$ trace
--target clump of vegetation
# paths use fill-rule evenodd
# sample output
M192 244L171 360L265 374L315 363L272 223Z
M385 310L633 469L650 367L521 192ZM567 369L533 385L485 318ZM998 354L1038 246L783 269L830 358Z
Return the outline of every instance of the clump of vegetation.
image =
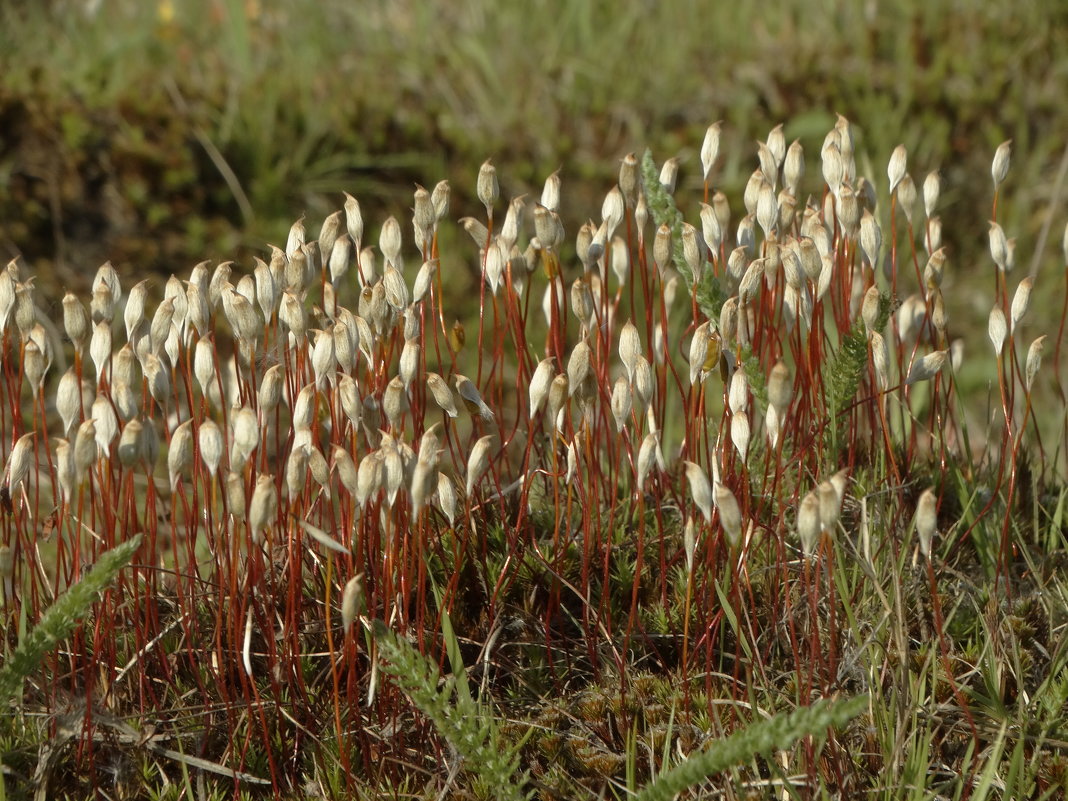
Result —
M1048 481L1063 460L1064 407L1059 370L1063 318L1028 327L1033 278L1013 279L1013 246L998 222L988 223L989 342L961 342L948 322L941 287L955 266L940 243L940 178L932 173L917 190L902 146L888 160L889 198L857 170L850 121L840 117L816 157L772 128L739 203L717 188L721 126L709 126L702 149L703 184L692 223L679 209L675 163L628 157L592 219L570 237L560 214L567 176L549 175L538 198L502 198L495 165L485 162L473 182L481 213L452 221L448 181L414 192L411 220L370 220L354 195L310 230L305 218L252 264L200 262L187 278L125 286L110 263L99 267L89 297L45 298L16 260L0 273L0 428L11 448L0 493L6 648L13 651L50 602L120 543L138 542L130 570L29 678L17 704L24 726L3 732L8 785L131 795L146 787L176 795L315 794L339 797L456 792L483 798L534 791L546 797L668 796L694 783L735 791L898 796L910 787L944 795L1055 793L1065 774L1048 742L1062 738L1068 647L1057 633L1066 618L1064 484ZM445 302L449 260L478 263L477 318L465 327ZM968 363L991 379L1001 402L979 427L958 378ZM999 219L1011 156L1007 143L994 154L991 218ZM722 737L735 744L715 757L706 748ZM58 727L65 752L45 744ZM820 699L865 696L833 707Z

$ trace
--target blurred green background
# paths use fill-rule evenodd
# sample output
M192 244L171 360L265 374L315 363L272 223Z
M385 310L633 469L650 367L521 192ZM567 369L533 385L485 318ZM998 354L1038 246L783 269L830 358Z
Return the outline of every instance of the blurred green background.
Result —
M755 143L779 122L806 146L806 191L819 189L819 146L839 111L855 124L858 169L886 193L886 163L894 146L904 142L917 186L931 169L942 170L944 242L952 247L945 288L948 301L985 319L993 283L985 241L992 196L990 161L997 143L1012 137L1015 151L999 218L1018 243L1016 284L1039 248L1043 223L1053 221L1041 254L1043 273L1060 282L1064 205L1054 190L1068 126L1068 3L1028 0L1011 4L958 0L787 1L754 5L681 1L534 0L528 3L313 0L274 3L254 0L12 0L0 12L0 258L20 256L40 280L75 286L107 258L126 276L151 270L182 275L201 258L248 260L269 242L283 243L290 223L305 213L311 236L347 190L362 201L372 241L387 214L408 215L415 182L452 181L452 218L481 213L473 197L477 166L489 156L497 163L504 197L538 190L548 172L563 168L563 212L570 242L584 219L596 216L625 153L651 147L657 160L681 155L680 206L695 221L701 176L698 149L707 124L724 119L724 143L714 183L728 193L738 220L742 186L757 163Z

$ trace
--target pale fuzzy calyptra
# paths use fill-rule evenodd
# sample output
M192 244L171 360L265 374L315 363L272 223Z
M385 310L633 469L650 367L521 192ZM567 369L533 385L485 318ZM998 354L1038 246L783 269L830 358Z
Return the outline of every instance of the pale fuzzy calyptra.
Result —
M574 394L576 390L580 387L590 373L591 357L591 350L589 345L585 340L581 340L574 348L568 362L567 371L569 386L569 396Z
M914 520L920 544L920 549L925 558L930 559L933 540L937 527L937 495L933 489L929 488L923 492L918 500Z
M1006 178L1010 164L1012 139L1001 143L996 150L992 163L991 173L995 190L999 188Z
M366 604L364 595L363 578L363 573L358 573L347 581L342 594L341 610L342 628L346 632L363 612Z
M744 411L735 412L731 417L731 428L730 430L732 443L738 452L743 464L747 459L748 448L750 440L751 432L748 416Z
M98 384L102 379L104 368L111 359L112 351L112 336L110 323L106 321L101 321L94 326L89 348L91 358L95 367Z
M708 127L705 133L700 152L700 156L703 172L703 178L707 182L719 153L721 133L721 122L717 121Z
M783 175L786 188L793 196L798 196L799 185L804 173L804 159L803 148L798 140L794 140L787 150L783 165Z
M458 410L452 393L444 379L437 373L428 371L426 379L427 387L431 395L435 402L449 417L454 418L458 416Z
M194 450L193 441L192 420L186 420L177 427L172 434L168 451L168 469L171 491L175 491L179 479L187 475L193 463Z
M892 195L905 177L907 168L907 150L903 144L899 144L894 150L889 161L887 171L889 182L889 191Z
M118 419L111 402L105 396L98 396L94 401L91 408L91 416L95 424L96 440L101 455L107 456L111 442L118 436Z
M691 498L700 510L707 522L711 522L713 499L712 489L706 473L700 466L693 462L685 461L684 466L690 490Z
M815 553L821 531L820 508L819 498L816 491L811 491L804 496L799 507L797 515L797 527L803 553L807 558L811 558Z
M877 381L880 389L884 390L888 388L889 382L889 356L887 347L884 338L877 332L873 332L869 338L869 345L871 352L873 365Z
M476 194L485 207L487 213L491 218L493 208L499 197L499 186L495 168L488 158L481 166L476 183Z
M495 418L493 412L483 400L473 381L461 374L454 374L454 380L457 392L469 412L473 415L478 414L486 421L491 421Z
M15 442L7 464L6 479L6 484L12 497L27 475L35 459L34 455L35 431L23 435Z
M709 349L709 330L710 324L707 320L695 329L690 345L688 357L689 363L689 377L691 385L696 384L703 371L705 362Z
M201 422L198 436L199 448L201 459L212 477L216 475L224 449L224 441L222 432L217 424L210 418Z
M643 355L639 354L636 360L633 383L637 398L640 402L643 408L648 408L653 398L654 388L654 383L652 366L649 362Z
M1041 335L1033 341L1029 347L1026 359L1025 368L1025 386L1028 393L1030 393L1035 379L1041 367L1042 354L1047 336L1048 335Z
M553 363L551 358L545 358L539 362L531 378L529 385L529 419L533 419L547 399L553 376Z
M98 453L98 446L96 442L96 428L95 423L91 418L81 422L76 435L74 447L74 459L79 483L86 477L89 469L96 460Z
M73 449L69 441L60 438L56 443L55 462L57 481L61 491L63 502L68 504L72 498L77 479L77 471L74 459Z
M744 369L740 367L733 374L730 379L728 395L728 405L732 413L740 413L746 411L748 406L749 394L749 383Z
M736 498L729 488L722 484L717 484L714 491L714 498L715 506L718 511L720 524L729 548L735 552L741 548L742 542L742 516L740 507Z
M486 435L477 440L471 451L468 459L466 477L466 495L470 498L476 485L488 468L490 463L490 451L495 435Z
M931 379L943 369L948 359L948 351L943 350L930 353L915 361L909 372L906 384L910 385L922 381Z
M448 520L451 527L454 524L457 511L457 500L455 486L450 478L443 473L439 472L438 477L437 492L438 504Z
M1030 301L1033 285L1033 278L1029 276L1023 279L1018 286L1013 298L1011 306L1010 315L1012 331L1015 333L1019 323L1027 313L1030 306Z
M357 489L357 469L350 453L344 448L335 444L332 455L335 468L342 486L349 494L355 496Z
M912 223L916 203L918 195L913 179L906 173L902 178L897 188L897 200L899 206L905 214L909 223Z
M1008 242L1002 227L997 223L992 220L989 224L989 248L992 259L1000 270L1004 272L1007 268L1009 259L1008 248Z
M999 357L1003 351L1004 345L1008 332L1007 324L1004 313L1000 306L994 306L989 313L988 324L988 335L994 348L995 354Z
M629 381L634 382L637 362L642 355L640 336L636 327L632 321L628 320L621 329L618 350L621 362L626 370Z
M718 255L722 239L722 232L714 208L708 204L702 203L701 206L700 218L702 223L702 235L706 246L714 258L718 259Z
M643 490L647 478L654 464L663 470L664 458L660 448L659 434L652 432L645 436L640 447L636 468L636 481L639 492Z
M131 468L142 459L142 439L143 425L139 420L133 419L126 423L121 432L116 451L120 463L127 468Z
M278 494L273 475L260 475L257 480L249 507L248 523L253 543L257 543L262 540L265 529L276 521L278 512Z

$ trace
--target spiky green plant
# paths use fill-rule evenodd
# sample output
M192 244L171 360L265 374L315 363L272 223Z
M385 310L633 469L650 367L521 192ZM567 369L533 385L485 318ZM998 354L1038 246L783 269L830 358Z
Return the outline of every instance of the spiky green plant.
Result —
M37 625L17 647L0 671L0 703L5 702L16 694L21 684L36 668L48 653L62 642L76 627L100 594L110 587L122 569L127 566L144 538L140 533L129 540L102 554L83 579L74 585L45 611Z

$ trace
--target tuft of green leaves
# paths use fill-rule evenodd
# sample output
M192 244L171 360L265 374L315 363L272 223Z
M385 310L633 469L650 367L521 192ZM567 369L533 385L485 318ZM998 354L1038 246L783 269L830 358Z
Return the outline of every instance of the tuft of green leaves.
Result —
M822 700L811 705L755 723L715 743L701 753L692 755L680 764L662 773L635 797L635 801L669 801L684 790L697 784L714 774L745 763L756 756L788 748L801 738L820 735L828 729L841 727L867 708L868 696L862 695L853 698L834 701Z
M650 150L646 148L641 161L642 182L648 207L657 226L667 224L671 227L673 248L672 259L675 268L684 278L688 288L695 296L699 308L705 316L714 321L718 320L721 307L726 299L724 292L719 282L708 268L703 271L700 280L695 287L694 277L686 264L682 251L682 229L683 215L678 209L673 198L660 183L658 171Z
M76 627L100 594L110 586L123 568L127 566L141 544L142 535L138 534L130 540L101 555L85 577L54 602L45 612L38 624L18 646L7 662L0 670L0 702L4 702L15 695L24 680L33 672L48 653L62 642Z

